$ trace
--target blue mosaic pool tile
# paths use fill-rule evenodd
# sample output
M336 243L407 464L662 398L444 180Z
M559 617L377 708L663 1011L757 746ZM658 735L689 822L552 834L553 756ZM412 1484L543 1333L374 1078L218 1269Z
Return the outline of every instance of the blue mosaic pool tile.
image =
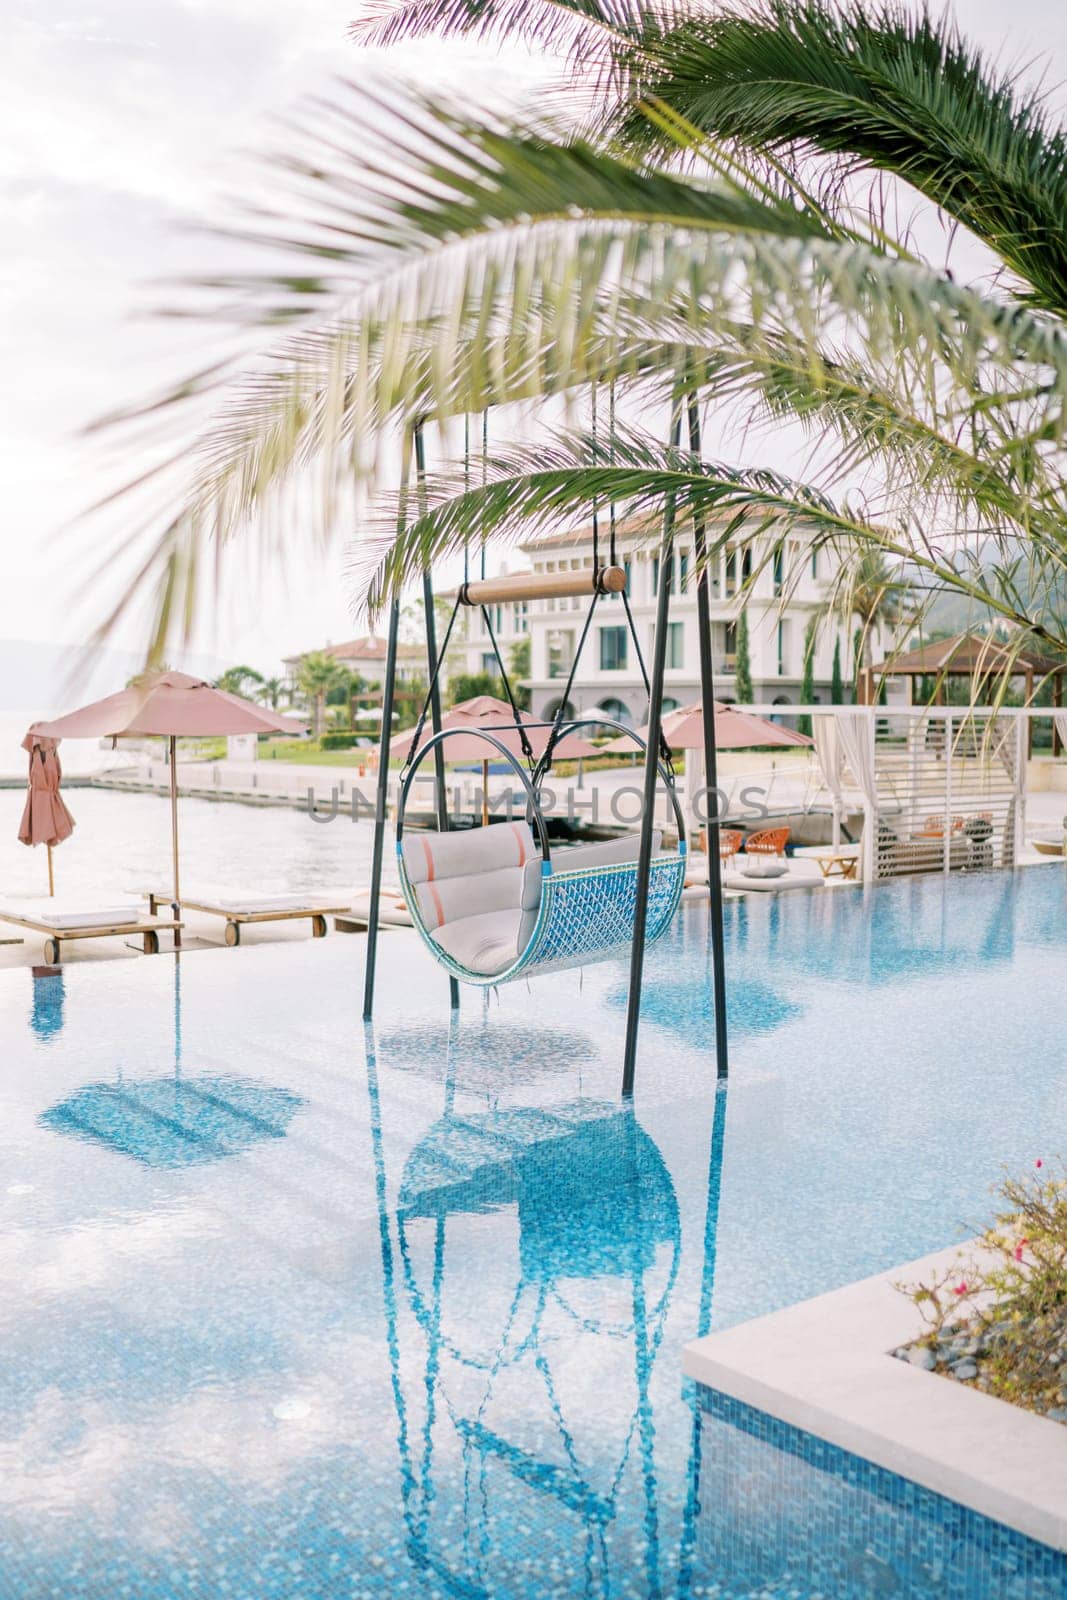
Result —
M698 1387L701 1412L698 1551L708 1581L693 1592L733 1600L793 1596L808 1600L871 1600L900 1595L912 1600L1063 1600L1067 1593L1067 1556L887 1470L722 1393Z

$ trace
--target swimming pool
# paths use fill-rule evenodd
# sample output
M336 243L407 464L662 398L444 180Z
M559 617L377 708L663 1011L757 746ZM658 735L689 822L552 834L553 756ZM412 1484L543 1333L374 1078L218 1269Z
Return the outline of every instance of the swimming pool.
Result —
M634 1113L618 1107L626 974L623 963L509 988L499 999L468 995L450 1026L446 982L409 933L382 939L376 1028L360 1024L359 940L70 967L61 977L0 973L4 1358L0 1379L0 1596L114 1597L573 1596L812 1594L721 1563L730 1492L762 1516L739 1419L703 1416L679 1369L686 1340L948 1244L981 1223L1002 1164L1022 1168L1067 1146L1065 874L1057 865L1004 874L737 902L727 907L733 1050L729 1091L715 1094L704 914L693 907L650 957ZM853 1577L826 1595L874 1593ZM732 1438L747 1479L731 1480ZM927 1593L906 1577L894 1593Z

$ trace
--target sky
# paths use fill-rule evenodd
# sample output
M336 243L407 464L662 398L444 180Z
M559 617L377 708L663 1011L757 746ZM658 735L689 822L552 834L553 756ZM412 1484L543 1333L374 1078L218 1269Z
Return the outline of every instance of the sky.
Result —
M115 463L79 433L88 422L195 365L199 333L153 317L167 279L202 267L208 247L198 228L217 215L248 154L274 138L272 120L336 77L398 72L418 83L517 97L537 79L543 65L511 51L501 64L487 50L429 41L384 54L361 51L345 37L358 0L51 0L6 0L3 80L0 86L0 192L6 244L0 256L0 644L17 639L70 648L84 639L86 611L72 557L87 534L69 526L107 482ZM343 537L325 560L306 560L253 595L236 570L226 574L220 628L200 639L203 660L248 661L270 673L285 654L350 637L355 630L345 578ZM1046 76L1060 105L1067 72L1067 7L1055 0L959 0L954 11L967 33L1012 63L1047 62ZM117 649L134 651L141 641L130 630L115 639Z

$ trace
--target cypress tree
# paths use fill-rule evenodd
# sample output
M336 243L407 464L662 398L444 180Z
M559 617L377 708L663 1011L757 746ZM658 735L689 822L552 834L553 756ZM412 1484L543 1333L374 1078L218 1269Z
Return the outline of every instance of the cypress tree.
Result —
M802 704L812 704L814 697L814 659L817 640L817 617L811 617L805 635L802 676L800 690L800 700ZM805 713L797 719L797 730L810 738L812 734L812 720L810 715Z
M738 704L751 704L753 699L747 615L747 611L743 608L738 617L736 633L735 680L735 691Z
M841 667L840 637L835 638L831 679L831 704L844 704L844 690Z

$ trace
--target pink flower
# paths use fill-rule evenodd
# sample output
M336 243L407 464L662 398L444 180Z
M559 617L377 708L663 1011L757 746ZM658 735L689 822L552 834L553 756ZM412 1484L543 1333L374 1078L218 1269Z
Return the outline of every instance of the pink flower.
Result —
M953 1292L958 1296L967 1292L967 1286L966 1282L962 1282L955 1287Z
M1039 1157L1035 1162L1035 1166L1038 1170L1043 1167L1043 1160Z

